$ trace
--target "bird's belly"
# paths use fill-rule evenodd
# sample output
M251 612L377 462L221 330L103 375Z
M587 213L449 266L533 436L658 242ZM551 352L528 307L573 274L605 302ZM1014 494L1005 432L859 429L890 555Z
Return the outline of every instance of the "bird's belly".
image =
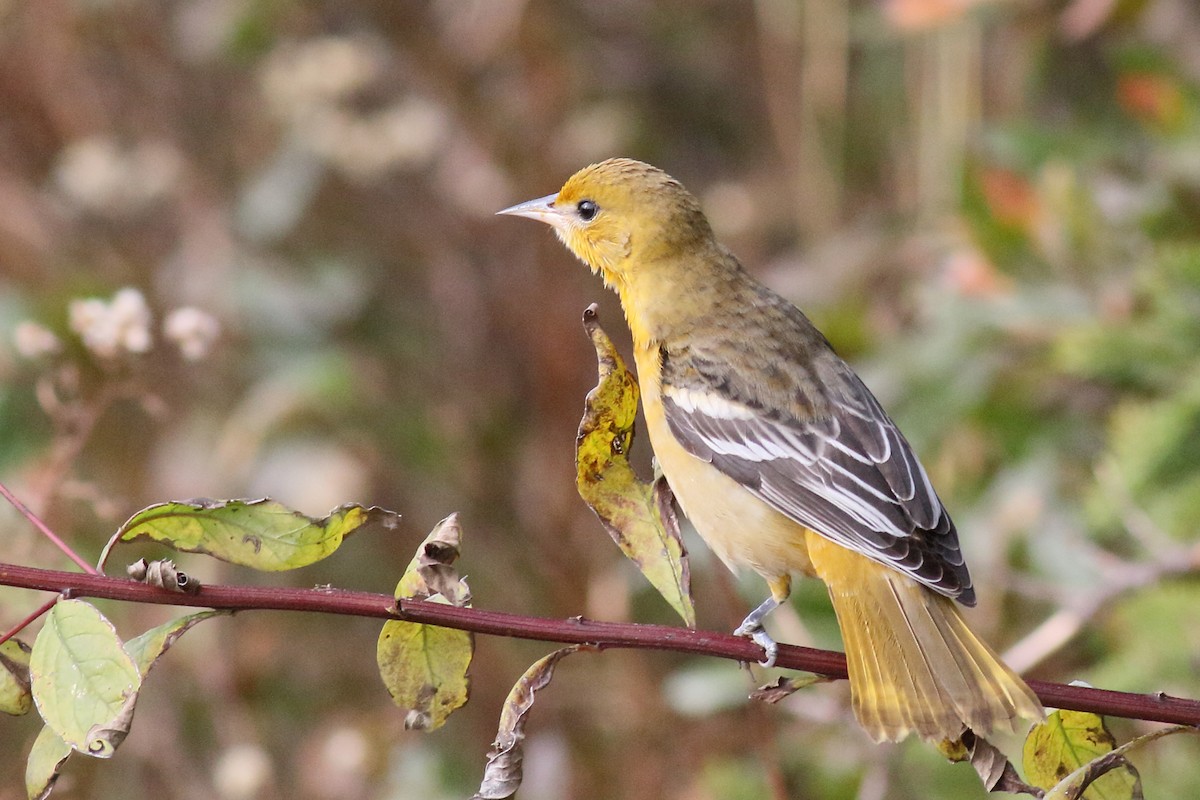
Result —
M643 398L651 444L664 474L684 513L705 542L723 562L733 570L745 566L768 579L796 572L814 575L806 546L805 528L778 512L710 464L688 453L676 440L667 425L661 403L655 398Z

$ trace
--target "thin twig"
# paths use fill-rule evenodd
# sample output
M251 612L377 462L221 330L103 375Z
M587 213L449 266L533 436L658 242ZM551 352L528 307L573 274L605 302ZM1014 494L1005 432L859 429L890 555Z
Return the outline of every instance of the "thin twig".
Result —
M761 648L746 638L721 633L657 625L603 622L577 618L562 620L532 617L418 600L395 600L391 595L323 588L305 589L263 586L206 586L196 595L177 594L122 578L57 571L0 563L0 585L58 592L69 591L74 595L157 604L248 610L292 610L402 620L495 635L568 644L593 644L603 648L637 648L673 651L753 663L762 657ZM1165 723L1200 725L1200 701L1163 694L1137 694L1029 680L1029 685L1046 706ZM845 657L841 653L781 644L777 665L838 679L847 677Z
M11 504L48 539L70 559L88 574L95 575L99 574L98 570L84 560L2 483L0 483L0 495Z
M0 634L0 645L6 641L19 633L25 628L53 608L60 598L56 596L45 603L3 634Z
M1115 499L1128 533L1151 556L1147 562L1128 562L1099 547L1077 530L1072 532L1072 547L1089 558L1102 575L1103 581L1090 593L1041 592L1056 601L1061 608L1007 650L1004 656L1006 662L1019 672L1030 669L1067 644L1094 618L1125 596L1168 579L1193 574L1200 568L1200 546L1183 547L1172 541L1135 502L1115 466L1110 462L1097 467L1097 482Z

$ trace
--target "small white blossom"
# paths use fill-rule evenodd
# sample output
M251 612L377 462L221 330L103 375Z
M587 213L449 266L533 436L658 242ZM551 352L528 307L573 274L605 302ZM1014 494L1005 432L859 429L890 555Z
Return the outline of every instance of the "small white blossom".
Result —
M91 212L117 218L142 211L169 196L179 181L184 162L175 147L163 141L143 141L131 146L123 146L114 139L106 137L89 137L71 142L60 152L55 171L57 186L74 203Z
M235 745L227 749L218 757L213 772L213 782L218 796L224 800L246 800L260 796L267 788L273 779L273 765L267 753L257 744L246 743Z
M88 349L100 358L114 358L122 352L143 353L149 350L153 343L150 328L152 321L151 313L141 292L133 288L127 287L118 291L109 303L99 298L74 299L69 306L69 324L71 329L79 334Z
M52 331L39 323L25 319L17 325L14 332L14 344L19 355L24 358L32 360L59 353L62 348L62 343Z
M166 317L163 324L163 335L178 346L185 359L196 362L206 357L220 332L220 325L214 317L206 312L193 307L183 307L172 310Z
M268 101L282 117L295 119L306 115L314 109L344 100L367 86L382 73L384 62L380 49L366 40L349 37L328 36L284 45L277 48L268 56L262 77L263 91Z

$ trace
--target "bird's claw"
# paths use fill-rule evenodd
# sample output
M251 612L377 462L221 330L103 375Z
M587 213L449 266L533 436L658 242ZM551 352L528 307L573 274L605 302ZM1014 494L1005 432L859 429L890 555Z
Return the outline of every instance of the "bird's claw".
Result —
M764 650L765 658L757 663L766 668L774 667L778 654L779 646L760 624L744 622L734 631L735 635L747 637L757 644Z

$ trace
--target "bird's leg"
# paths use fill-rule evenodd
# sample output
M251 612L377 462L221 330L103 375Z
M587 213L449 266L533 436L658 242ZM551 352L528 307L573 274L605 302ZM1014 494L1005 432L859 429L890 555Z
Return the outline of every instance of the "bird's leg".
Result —
M768 579L771 596L762 603L748 615L734 632L736 635L749 637L764 650L765 658L759 663L763 666L769 668L774 666L778 653L778 645L763 628L763 620L773 611L786 601L790 594L791 579L789 574Z

